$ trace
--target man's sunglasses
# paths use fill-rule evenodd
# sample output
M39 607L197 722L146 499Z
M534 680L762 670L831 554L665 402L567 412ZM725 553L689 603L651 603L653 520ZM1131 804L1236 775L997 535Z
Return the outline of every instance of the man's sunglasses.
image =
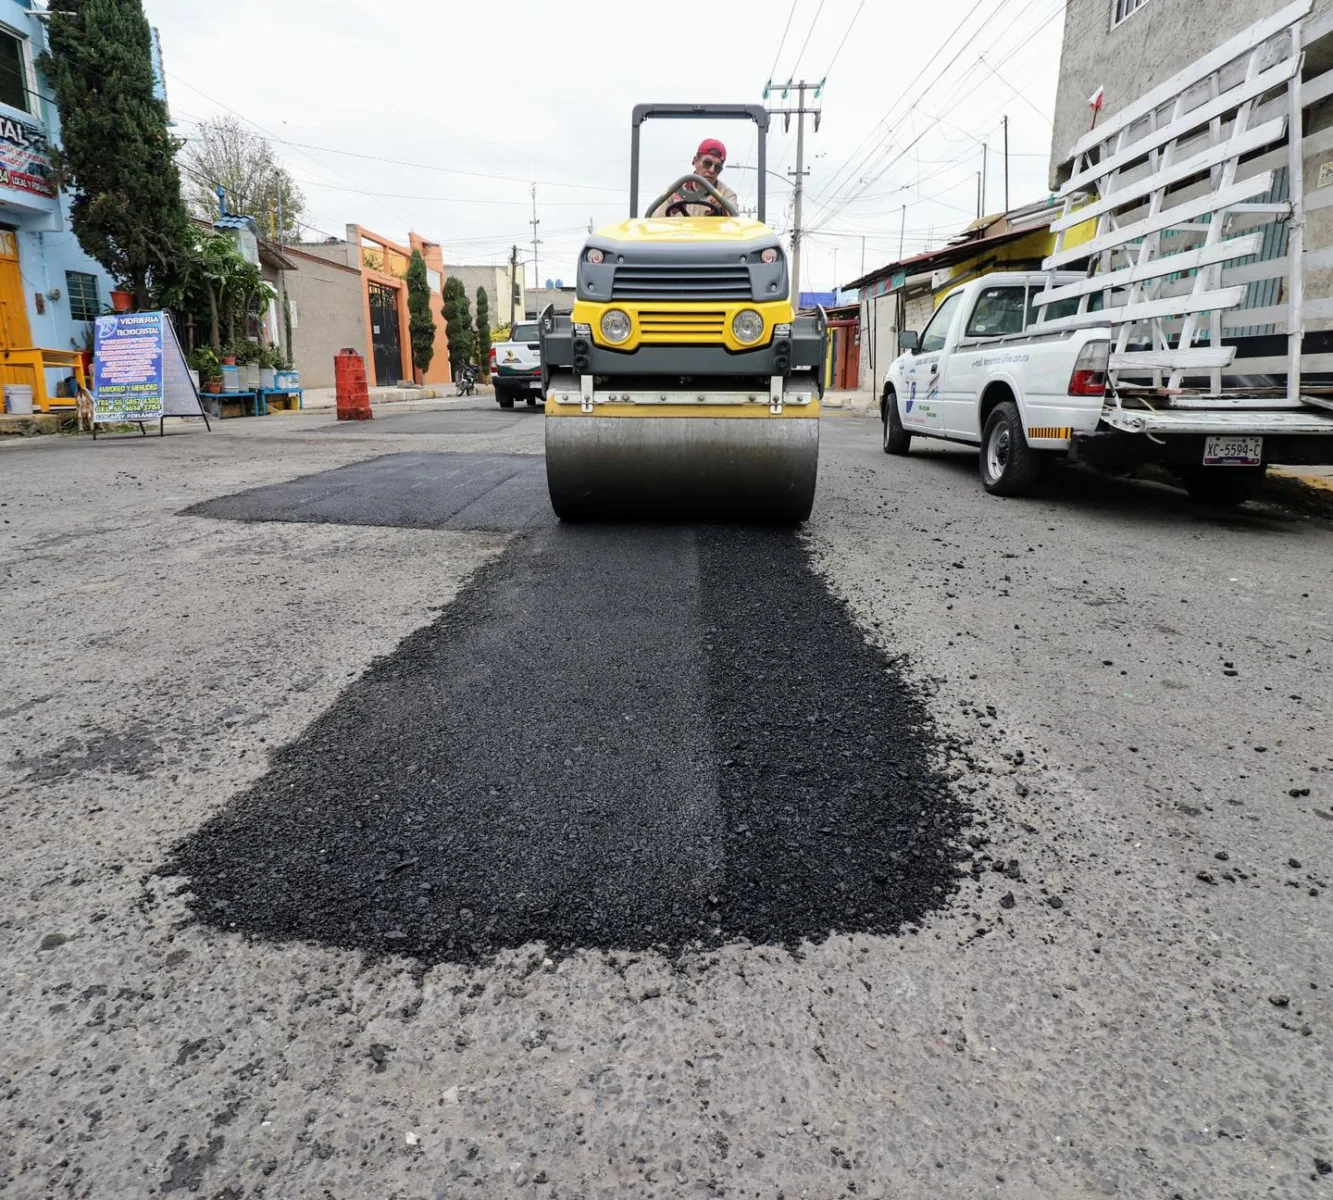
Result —
M719 171L723 168L726 161L704 156L699 159L701 166L705 169L715 169Z

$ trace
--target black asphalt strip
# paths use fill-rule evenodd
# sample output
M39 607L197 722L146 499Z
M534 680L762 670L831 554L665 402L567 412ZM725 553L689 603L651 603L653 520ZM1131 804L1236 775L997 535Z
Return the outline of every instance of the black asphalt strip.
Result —
M841 932L893 933L941 905L957 883L964 813L931 765L935 746L925 708L909 684L871 647L811 569L798 537L790 532L717 526L557 527L528 533L470 583L438 621L411 636L349 688L297 741L276 753L268 774L177 849L162 873L189 878L192 909L204 921L255 935L414 955L425 962L482 960L501 948L544 942L549 952L710 946L737 940L791 945Z

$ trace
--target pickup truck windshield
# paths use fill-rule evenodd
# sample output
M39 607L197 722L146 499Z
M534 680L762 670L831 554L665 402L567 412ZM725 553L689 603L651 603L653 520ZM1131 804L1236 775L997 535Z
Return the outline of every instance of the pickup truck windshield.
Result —
M512 331L510 341L524 343L536 343L539 339L538 326L534 323L515 325Z

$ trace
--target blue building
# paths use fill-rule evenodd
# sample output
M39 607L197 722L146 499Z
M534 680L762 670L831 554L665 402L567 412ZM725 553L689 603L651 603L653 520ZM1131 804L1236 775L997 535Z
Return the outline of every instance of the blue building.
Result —
M50 181L50 148L59 143L59 118L49 85L36 69L36 61L47 48L43 15L31 0L0 0L0 383L32 385L37 406L44 407L48 396L56 402L60 383L71 375L70 359L84 349L93 318L109 305L113 282L104 269L83 252L70 228L68 196L58 193Z

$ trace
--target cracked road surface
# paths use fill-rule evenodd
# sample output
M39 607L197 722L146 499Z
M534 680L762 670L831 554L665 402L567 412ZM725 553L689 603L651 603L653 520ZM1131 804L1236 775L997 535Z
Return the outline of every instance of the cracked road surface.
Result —
M544 508L540 414L500 413L483 402L423 406L350 427L318 412L174 431L166 439L0 445L0 555L10 653L0 662L3 942L0 1181L15 1196L1157 1196L1314 1196L1333 1185L1329 854L1333 833L1329 523L1270 506L1209 515L1164 486L1061 472L1029 503L985 498L970 455L925 444L906 461L883 457L872 420L827 417L816 516L800 533L712 526L560 527Z

